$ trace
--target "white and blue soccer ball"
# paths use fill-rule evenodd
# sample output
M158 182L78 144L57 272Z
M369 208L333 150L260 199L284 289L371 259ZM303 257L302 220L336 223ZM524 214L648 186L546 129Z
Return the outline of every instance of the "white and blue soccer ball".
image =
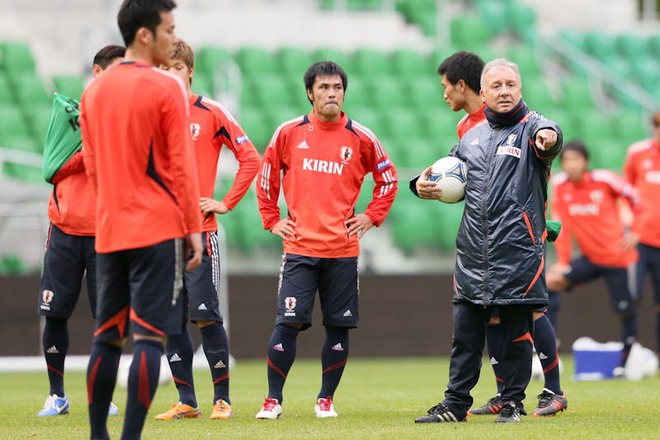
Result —
M465 188L467 177L467 168L465 163L456 157L448 156L438 160L433 164L429 179L436 182L436 186L442 190L440 201L447 203L455 203L463 199L465 192Z

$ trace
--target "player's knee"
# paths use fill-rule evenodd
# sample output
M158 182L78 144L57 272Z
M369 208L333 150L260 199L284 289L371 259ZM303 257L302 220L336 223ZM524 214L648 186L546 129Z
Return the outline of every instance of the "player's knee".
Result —
M149 340L159 342L163 344L164 347L167 341L167 337L165 336L149 335L139 334L134 334L132 339L136 342L140 340Z
M217 321L208 320L206 321L196 321L196 323L197 327L201 329L210 325L212 325L221 322Z
M278 323L280 324L276 324L276 330L278 330L286 334L292 335L293 336L297 336L300 331L301 331L302 327L303 324L299 323Z
M124 348L126 342L126 338L122 338L118 339L98 340L96 342L105 344L109 345L123 349L123 346Z
M545 315L545 311L534 311L533 313L533 317L534 321L535 321L541 318Z
M499 316L491 316L488 323L490 325L498 325L501 323L500 318Z

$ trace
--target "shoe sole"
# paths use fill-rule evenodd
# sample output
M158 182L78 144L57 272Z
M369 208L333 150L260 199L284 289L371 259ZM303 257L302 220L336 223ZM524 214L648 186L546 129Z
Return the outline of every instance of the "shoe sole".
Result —
M190 418L191 419L198 419L202 417L201 411L197 413L188 413L176 414L174 415L170 418L163 418L155 417L155 420L168 421L186 419Z

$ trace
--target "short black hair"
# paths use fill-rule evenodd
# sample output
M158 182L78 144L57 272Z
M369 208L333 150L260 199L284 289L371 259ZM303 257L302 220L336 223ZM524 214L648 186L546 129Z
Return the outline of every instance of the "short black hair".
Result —
M347 73L337 64L331 61L321 61L315 63L308 68L304 76L304 82L306 91L311 91L315 81L318 76L330 76L339 75L341 78L344 91L346 91L348 83Z
M459 80L463 80L475 93L479 93L481 89L480 84L481 74L485 64L483 60L477 55L473 53L465 51L459 51L446 58L440 65L437 72L441 76L445 75L448 81L453 85L457 84Z
M161 23L160 13L164 12L168 12L176 8L176 3L172 0L124 0L118 13L117 20L120 31L125 44L128 48L134 41L137 30L144 27L148 29L155 35L157 26Z
M589 161L589 153L585 143L580 140L571 140L563 145L562 153L561 151L560 156L560 160L562 159L565 152L570 151L576 152L584 157L587 162Z
M107 45L97 52L93 60L93 65L98 65L104 70L117 58L124 58L126 49L124 47L116 45Z

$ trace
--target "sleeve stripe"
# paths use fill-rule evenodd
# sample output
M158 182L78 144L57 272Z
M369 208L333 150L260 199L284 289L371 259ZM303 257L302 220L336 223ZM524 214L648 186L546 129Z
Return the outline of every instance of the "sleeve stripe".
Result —
M367 136L372 142L377 152L377 157L380 158L386 154L375 134L370 130L366 127L353 120L353 126Z
M300 116L283 123L278 126L270 140L267 146L267 148L272 148L276 139L277 139L282 129L290 124L294 123L298 124L297 123L301 122L304 118L304 116Z
M260 184L266 195L269 200L271 199L270 192L270 180L271 168L271 164L265 161L262 168L262 173L261 180Z
M203 96L202 98L202 102L210 105L217 108L218 109L223 112L227 119L235 124L239 124L238 123L233 116L228 110L225 106L218 102Z

